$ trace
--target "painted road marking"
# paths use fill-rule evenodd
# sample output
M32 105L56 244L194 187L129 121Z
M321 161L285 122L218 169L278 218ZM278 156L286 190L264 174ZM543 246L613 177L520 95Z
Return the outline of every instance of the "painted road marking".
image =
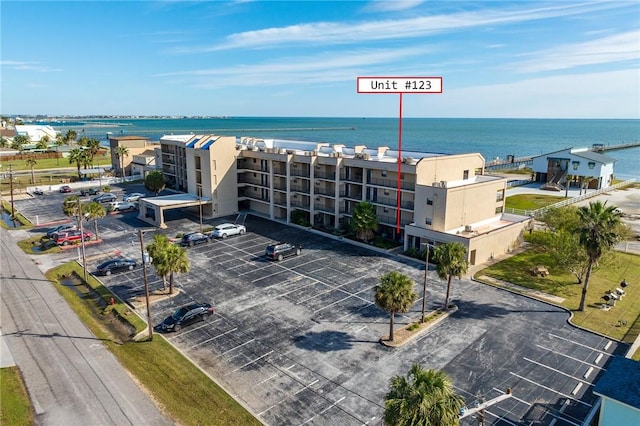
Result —
M535 385L543 388L550 391L562 396L570 399L588 407L591 407L592 405L580 400L567 395L548 387L533 381L515 373L511 372L510 373L510 374L519 378L523 380L531 383Z
M293 394L294 395L296 395L300 393L316 383L319 382L319 379L316 379L316 380L312 382L307 385L306 385L301 389Z
M234 328L223 333L215 336L204 341L196 344L188 348L191 349L192 349L196 347L207 343L225 335L234 331L237 330L237 327Z
M578 378L559 370L546 365L528 358L524 357L523 359L530 362L555 372L562 375L566 377L572 378L579 381L584 383L590 386L593 386L593 384Z
M223 356L230 352L235 350L241 347L254 341L255 341L255 338L249 340L226 351L219 355Z
M541 345L536 345L536 346L541 348L542 349L570 359L577 361L581 363L586 364L592 366L601 370L603 370L603 368L597 366L593 366L592 364L587 361L582 360L562 353L549 348L547 348Z
M226 374L225 376L236 372L242 369L247 366L252 364L269 355L275 351L272 350L251 361L245 364Z
M597 349L591 346L590 346L576 342L572 340L556 335L550 333L549 336L552 337L567 341L574 344L594 351L599 352L603 354L607 354L608 356L608 353Z

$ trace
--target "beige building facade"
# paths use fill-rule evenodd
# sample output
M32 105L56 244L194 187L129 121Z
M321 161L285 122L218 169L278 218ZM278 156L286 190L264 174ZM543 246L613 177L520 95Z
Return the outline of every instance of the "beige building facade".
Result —
M398 152L387 147L346 146L312 142L271 139L242 138L212 135L169 135L160 140L162 170L171 186L194 197L207 200L202 210L207 217L225 216L240 211L249 211L272 219L289 223L303 218L308 224L330 232L343 227L350 219L356 206L364 200L375 206L379 224L378 232L387 238L403 242L405 251L410 248L424 249L424 245L458 241L467 248L469 261L473 264L486 261L511 250L518 245L532 218L503 213L507 179L484 174L484 158L478 153L447 155L416 152Z
M130 176L132 173L132 164L135 156L142 154L148 150L153 149L154 145L149 142L149 138L138 136L109 136L109 141L111 161L112 168L118 175L123 176L123 173ZM116 152L119 147L127 148L128 154L121 159ZM124 165L124 171L122 170Z

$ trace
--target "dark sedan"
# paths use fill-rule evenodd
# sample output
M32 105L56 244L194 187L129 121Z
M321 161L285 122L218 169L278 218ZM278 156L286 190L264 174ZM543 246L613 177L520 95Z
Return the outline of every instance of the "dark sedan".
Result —
M100 264L97 268L97 274L109 276L113 273L118 272L132 270L137 266L137 262L132 259L113 259Z
M196 303L190 305L184 306L176 310L172 315L168 317L160 324L155 327L156 330L164 332L173 331L179 331L183 326L194 322L197 320L205 321L213 314L214 309L210 303Z
M210 237L209 236L199 232L194 232L190 233L184 234L181 240L181 246L188 246L192 247L195 245L201 244L210 241Z

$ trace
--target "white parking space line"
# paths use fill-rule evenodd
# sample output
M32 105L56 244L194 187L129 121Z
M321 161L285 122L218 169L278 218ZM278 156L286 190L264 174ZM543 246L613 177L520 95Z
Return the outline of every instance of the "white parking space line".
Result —
M574 398L569 395L567 395L553 389L536 382L529 379L516 373L510 372L510 374L523 380L540 387L544 389L548 390L556 394L572 400L588 407L591 407L592 405L578 399Z
M361 279L357 278L353 280L334 287L329 286L329 289L321 292L319 292L305 299L299 300L296 304L301 304L305 302L326 294L339 289L344 286L351 284L360 280Z
M512 393L512 395L510 398L510 399L515 400L519 402L528 406L531 406L532 404L528 402L517 397L515 397ZM500 394L504 394L506 393L502 390L496 388L492 388L493 390L499 392Z
M223 356L230 352L242 347L256 340L255 339L254 337L253 339L251 339L226 351L221 354L221 356Z
M222 317L213 321L207 321L203 324L202 324L197 327L192 327L177 335L170 336L169 340L170 339L174 339L180 337L182 337L188 334L203 328L211 325L217 322L222 321Z
M557 338L571 343L582 347L587 348L600 353L603 354L610 355L605 351L603 351L587 345L559 336L550 333L549 336Z
M587 361L576 358L562 353L549 348L547 348L541 345L535 345L538 347L544 350L573 360L581 363L586 364L595 368L602 370L603 368L594 365Z
M252 386L252 388L255 388L275 378L279 376L279 374L275 374L259 382ZM267 411L273 407L273 406L268 409L264 411ZM259 413L258 415L260 415L265 412L261 412L263 413Z
M505 419L504 420L504 416L499 416L490 411L486 410L485 409L484 413L496 418L496 419L513 426L517 426L517 424L511 422ZM508 412L505 414L509 414Z
M523 359L537 365L555 372L562 375L566 377L572 378L580 382L582 382L590 386L594 386L594 385L588 382L578 378L559 370L546 365L528 358L524 357Z
M346 398L344 396L337 401L332 404L316 415L308 419L304 422L301 424L303 425L308 423L314 419L317 415L321 415L323 414L330 409L335 406L340 402Z
M244 368L245 367L250 365L258 361L263 358L267 357L269 355L275 351L272 350L268 352L239 367L232 371L226 374L227 375L234 373Z
M237 330L237 326L236 328L234 328L225 332L215 336L204 341L191 346L187 349L192 349L196 347L207 343L225 335L232 332Z
M320 381L317 379L312 382L304 386L299 390L292 395L296 395L302 392L311 386Z

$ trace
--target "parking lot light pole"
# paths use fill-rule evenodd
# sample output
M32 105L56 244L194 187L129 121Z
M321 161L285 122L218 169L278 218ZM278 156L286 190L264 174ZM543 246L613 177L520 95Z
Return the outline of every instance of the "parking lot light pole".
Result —
M86 253L85 250L85 240L83 224L82 203L78 197L77 202L77 212L79 223L81 239L82 264L83 268L83 274L85 283L87 283L88 278L87 277Z
M9 164L9 172L10 192L11 212L11 219L14 220L15 218L14 201L13 180L13 164Z
M422 307L422 310L421 323L425 322L426 300L427 278L428 269L429 251L429 244L427 241L426 245L425 266L424 278L423 283Z
M143 276L145 293L146 307L147 313L148 329L149 341L153 341L153 330L151 314L150 307L150 301L149 288L146 265L149 263L150 259L148 252L144 249L143 234L142 228L138 230L143 267Z

